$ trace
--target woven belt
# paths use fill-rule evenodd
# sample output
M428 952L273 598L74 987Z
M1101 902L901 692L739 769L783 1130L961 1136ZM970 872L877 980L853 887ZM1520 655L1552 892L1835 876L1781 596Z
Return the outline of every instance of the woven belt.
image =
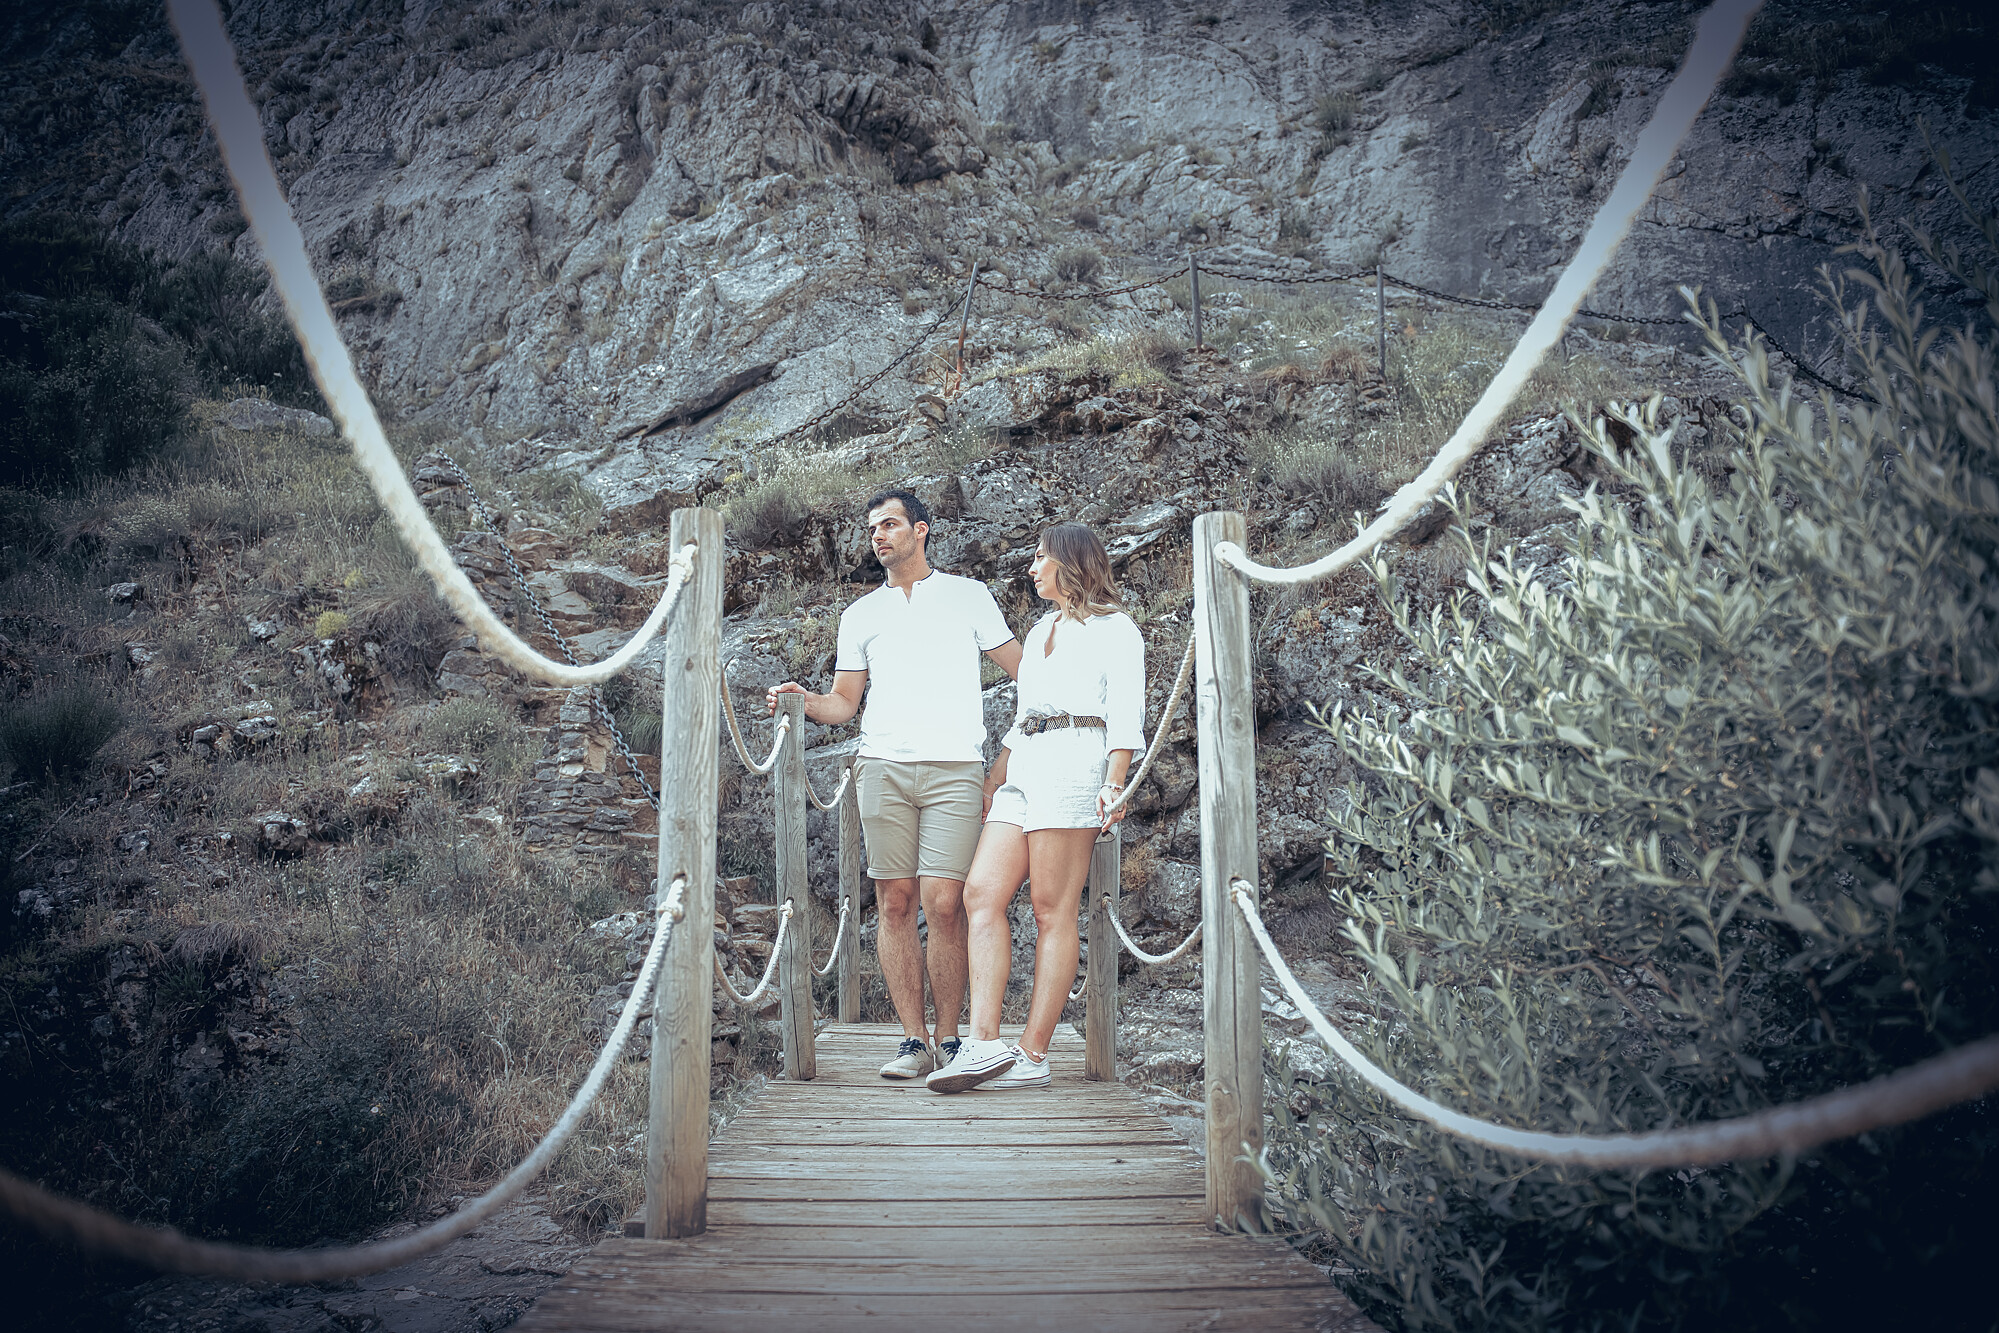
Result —
M1041 734L1046 731L1073 728L1108 729L1105 720L1099 717L1064 714L1030 716L1019 720L1018 727L1022 734L1029 736Z

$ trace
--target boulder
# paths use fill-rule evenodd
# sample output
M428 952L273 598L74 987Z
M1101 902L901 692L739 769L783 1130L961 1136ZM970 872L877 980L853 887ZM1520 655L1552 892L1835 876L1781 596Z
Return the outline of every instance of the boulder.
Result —
M249 820L256 830L257 846L260 851L273 857L290 858L302 855L308 848L311 835L310 825L305 821L287 812L274 809L253 814Z
M238 431L289 430L315 438L330 438L336 434L336 427L328 418L303 409L281 406L262 399L240 397L226 405L216 417L218 424Z

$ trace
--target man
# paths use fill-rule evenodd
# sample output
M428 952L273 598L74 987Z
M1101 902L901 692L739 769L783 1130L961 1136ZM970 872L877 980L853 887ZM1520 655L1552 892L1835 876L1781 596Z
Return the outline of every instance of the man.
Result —
M874 497L866 508L870 539L888 581L855 601L840 616L833 690L819 695L790 680L767 692L773 713L780 693L803 694L807 718L825 724L845 723L860 709L866 693L854 787L878 906L877 956L904 1034L897 1055L880 1069L884 1078L919 1078L950 1060L960 1045L958 1029L966 992L966 922L962 902L963 884L979 839L984 811L984 726L979 654L1016 677L1022 649L984 583L932 570L926 555L931 516L921 500L906 490L890 489ZM922 980L926 961L915 923L919 903L929 926L928 970L936 1016L935 1041L925 1023Z

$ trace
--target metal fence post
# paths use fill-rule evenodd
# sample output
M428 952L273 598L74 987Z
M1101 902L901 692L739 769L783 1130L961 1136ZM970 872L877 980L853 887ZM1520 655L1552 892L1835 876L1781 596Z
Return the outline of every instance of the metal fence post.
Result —
M1216 1224L1226 1228L1259 1219L1262 1209L1262 1181L1251 1164L1263 1146L1261 962L1255 941L1229 900L1232 880L1258 881L1258 858L1255 804L1255 745L1248 588L1245 580L1214 558L1214 547L1223 540L1245 545L1246 522L1240 513L1207 513L1195 518L1193 559L1197 732L1202 871L1207 1207Z
M1378 357L1380 376L1385 381L1387 376L1386 357L1386 341L1385 298L1381 265L1377 263L1375 270L1375 281L1377 300L1377 329Z
M1202 317L1198 268L1196 252L1190 247L1188 256L1192 323L1194 347L1198 349L1203 347Z
M778 974L784 1074L788 1080L811 1080L816 1074L814 1035L815 1008L812 995L813 904L807 881L806 776L803 758L804 696L794 693L779 696L781 719L790 721L779 749L774 792L776 809L775 852L778 903L792 905L793 913L784 939Z
M645 1235L649 1238L689 1236L704 1231L708 1158L719 749L720 635L725 566L722 517L712 509L678 509L671 515L670 548L696 542L697 556L679 608L663 633L662 770L658 832L658 890L662 895L676 876L686 875L685 914L665 949L655 992L646 1163Z
M963 354L968 328L969 317L975 292L980 260L976 256L973 261L961 318L956 350L956 372L961 388L963 383Z
M860 1022L861 978L861 952L859 943L862 923L861 887L864 869L862 831L858 809L857 764L850 759L847 791L839 809L838 875L840 896L848 905L849 916L847 929L842 939L837 970L838 987L837 1016L840 1023Z
M1119 943L1109 916L1118 903L1121 872L1121 840L1115 825L1094 843L1088 881L1089 925L1085 999L1085 1078L1091 1080L1115 1081Z

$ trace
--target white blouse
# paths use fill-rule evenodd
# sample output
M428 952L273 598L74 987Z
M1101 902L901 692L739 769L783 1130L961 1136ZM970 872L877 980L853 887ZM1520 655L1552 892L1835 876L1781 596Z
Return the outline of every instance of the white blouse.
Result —
M1143 716L1145 699L1144 642L1134 622L1122 611L1095 616L1081 622L1065 618L1055 631L1053 654L1044 652L1058 613L1050 611L1024 637L1018 681L1018 706L1015 724L1001 741L1006 748L1018 747L1026 739L1018 728L1021 717L1064 713L1100 717L1107 722L1106 749L1144 750Z

